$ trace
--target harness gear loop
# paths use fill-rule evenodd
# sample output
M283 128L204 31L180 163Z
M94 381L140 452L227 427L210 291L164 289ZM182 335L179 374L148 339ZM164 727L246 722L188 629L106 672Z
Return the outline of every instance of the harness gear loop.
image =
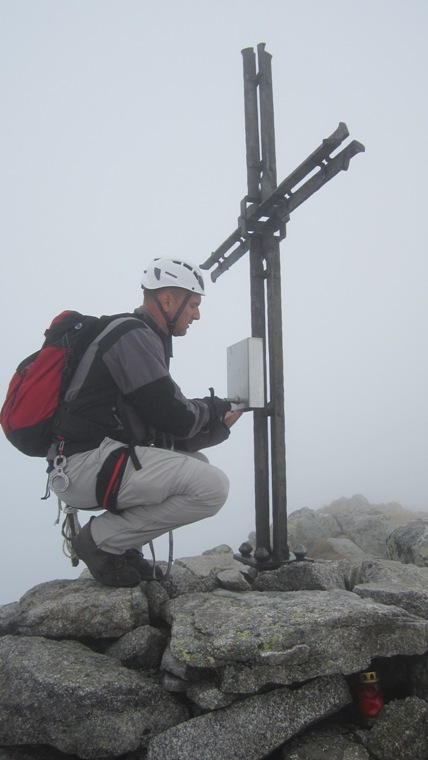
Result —
M61 534L64 538L63 547L63 554L70 559L73 567L77 567L79 563L79 559L72 546L71 540L79 531L81 526L80 526L78 518L78 512L77 508L66 504L62 508L60 499L58 499L59 510L56 524L59 524L59 513L62 510L66 516L62 525Z
M169 545L168 564L166 572L165 572L163 580L167 580L168 579L170 575L173 562L173 532L171 529L169 532Z

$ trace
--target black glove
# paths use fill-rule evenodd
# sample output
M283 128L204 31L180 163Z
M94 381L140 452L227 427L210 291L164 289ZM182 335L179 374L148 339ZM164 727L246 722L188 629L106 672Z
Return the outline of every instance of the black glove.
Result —
M220 398L214 395L213 390L211 389L211 395L202 399L202 401L208 405L210 415L208 425L210 425L218 421L222 421L226 413L231 410L231 403L225 399Z

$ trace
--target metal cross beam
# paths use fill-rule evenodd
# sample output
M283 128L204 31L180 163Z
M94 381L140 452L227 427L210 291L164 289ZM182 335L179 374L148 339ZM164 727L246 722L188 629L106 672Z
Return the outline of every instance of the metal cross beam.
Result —
M269 399L266 392L264 409L254 409L254 459L255 481L256 542L254 556L248 545L243 544L236 558L259 569L272 569L297 558L297 554L290 556L287 537L286 459L285 452L284 390L281 284L279 245L286 235L286 226L292 212L338 173L348 169L351 158L366 149L362 144L354 140L336 154L332 155L350 134L343 122L317 149L284 180L277 186L271 57L262 42L257 48L258 72L254 50L249 48L242 51L243 59L247 176L247 194L241 202L238 226L200 267L207 270L212 269L211 278L214 282L249 250L250 266L251 316L252 337L263 338L265 380L269 380ZM272 504L272 545L270 534L270 495Z

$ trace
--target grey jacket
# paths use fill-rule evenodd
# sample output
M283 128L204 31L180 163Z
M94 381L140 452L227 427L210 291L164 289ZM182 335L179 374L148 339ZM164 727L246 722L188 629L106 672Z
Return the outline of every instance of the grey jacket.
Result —
M106 436L127 443L159 446L187 451L193 451L220 443L228 438L230 430L220 421L210 423L210 408L203 399L187 399L172 378L169 371L170 340L160 329L147 311L141 307L133 313L110 318L105 328L92 342L81 360L69 386L55 426L56 438L65 439L68 454L96 448Z

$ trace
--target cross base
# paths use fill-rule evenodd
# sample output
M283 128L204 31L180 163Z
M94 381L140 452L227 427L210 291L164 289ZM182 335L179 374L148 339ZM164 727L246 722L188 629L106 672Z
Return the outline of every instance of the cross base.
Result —
M239 554L234 554L234 559L252 567L259 571L275 570L285 565L297 562L313 562L314 560L306 557L307 549L301 544L295 547L294 553L287 550L288 554L287 558L280 558L270 551L263 547L259 547L253 552L253 547L249 541L245 541L239 548Z
M293 562L297 561L295 555L291 553L287 560L275 560L271 558L264 561L257 560L256 558L243 556L239 554L233 554L234 558L244 564L252 567L259 571L264 571L273 570L277 569L286 564L290 564Z

